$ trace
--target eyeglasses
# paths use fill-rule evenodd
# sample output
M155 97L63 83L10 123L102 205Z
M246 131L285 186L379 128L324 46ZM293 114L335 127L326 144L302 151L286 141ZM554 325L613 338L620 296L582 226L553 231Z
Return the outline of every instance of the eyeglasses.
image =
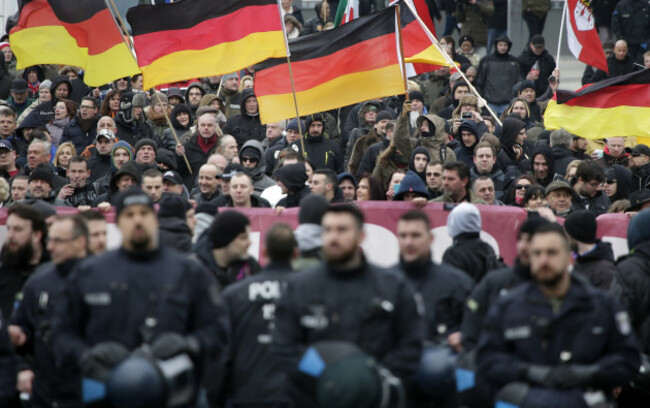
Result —
M80 108L82 110L86 110L95 109L95 107L93 106L85 105L81 105Z
M428 177L434 176L435 177L439 177L443 174L441 173L433 173L427 172L426 175Z
M516 190L526 189L524 190L526 190L531 186L529 185L524 185L518 184L515 186Z
M256 159L248 157L244 157L240 159L242 160L241 161L245 163L245 162L249 162L254 163L258 162L258 159Z

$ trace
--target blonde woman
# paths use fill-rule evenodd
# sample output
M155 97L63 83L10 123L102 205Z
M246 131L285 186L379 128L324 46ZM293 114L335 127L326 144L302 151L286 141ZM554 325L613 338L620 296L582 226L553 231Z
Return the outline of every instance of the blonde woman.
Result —
M57 169L59 176L66 177L67 171L70 161L72 157L76 156L76 151L74 146L72 142L66 142L61 144L58 148L56 152L53 160L53 164Z

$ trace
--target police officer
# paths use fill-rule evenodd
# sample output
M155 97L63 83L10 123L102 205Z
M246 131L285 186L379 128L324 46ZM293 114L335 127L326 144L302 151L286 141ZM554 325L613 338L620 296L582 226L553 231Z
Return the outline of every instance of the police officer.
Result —
M56 367L55 358L51 351L51 325L55 307L62 295L65 279L80 260L86 257L89 233L86 224L80 217L58 217L50 227L47 248L51 255L52 264L47 264L35 272L25 284L22 299L15 309L11 319L9 330L12 341L18 352L26 357L25 361L32 361L31 367L19 371L19 390L31 394L31 401L38 407L62 407L78 405L80 385L77 370L72 369L70 365Z
M289 407L289 402L285 393L286 377L279 369L268 351L271 340L271 331L274 319L275 303L280 298L282 286L292 271L291 261L297 254L297 244L290 225L277 223L266 232L264 252L269 262L262 272L230 286L223 292L223 301L229 316L230 330L232 337L226 368L227 387L224 392L232 407Z
M159 245L157 217L151 199L141 189L133 188L121 193L116 201L116 223L122 234L123 239L121 248L110 251L80 263L68 278L63 296L55 314L53 333L54 352L58 363L78 365L84 377L105 380L112 368L126 358L130 352L146 343L150 344L152 353L158 360L166 360L183 353L194 357L195 365L212 357L219 351L226 333L223 308L218 299L218 287L214 278L195 262L168 248L163 248ZM200 366L195 373L200 374Z
M276 317L271 351L280 361L283 369L291 375L296 372L299 357L307 346L319 341L332 340L350 341L356 344L394 374L403 379L411 376L417 367L421 351L422 333L422 319L416 306L413 293L405 279L393 270L387 270L368 263L359 247L364 238L362 213L352 205L336 205L328 208L322 219L323 235L323 249L326 261L313 269L294 275L287 280L287 287L276 307ZM290 391L295 405L303 408L314 407L316 403L301 390L291 387Z
M571 258L570 246L563 229L557 223L538 227L532 238L530 251L532 280L498 300L488 313L477 351L477 361L479 373L497 393L495 400L520 406L586 407L585 392L590 388L607 392L613 387L625 384L634 378L640 364L639 352L627 315L610 295L595 289L582 277L569 273Z

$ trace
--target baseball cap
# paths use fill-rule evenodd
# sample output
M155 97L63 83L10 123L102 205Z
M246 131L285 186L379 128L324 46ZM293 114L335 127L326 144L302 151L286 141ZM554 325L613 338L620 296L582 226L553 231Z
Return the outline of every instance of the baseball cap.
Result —
M650 147L647 146L643 144L639 144L631 149L630 154L631 156L636 157L643 155L644 156L650 157Z
M244 173L245 171L244 167L240 164L236 164L230 163L232 164L228 164L224 170L223 174L218 177L226 181L230 181L233 176L240 173Z
M631 194L629 198L630 202L630 207L625 211L639 211L644 204L650 201L650 189L641 189Z
M163 175L163 180L167 180L172 182L177 185L183 184L183 180L179 173L175 171L169 170L171 171L166 171Z
M26 92L28 88L28 84L26 80L22 79L16 79L12 81L12 85L11 86L10 91L18 94Z
M8 149L9 151L13 151L15 150L13 146L9 140L4 139L0 139L0 149Z
M101 136L102 137L109 139L111 141L115 141L115 136L113 132L109 129L101 129L97 134L96 139L94 140L98 140Z
M535 47L542 47L545 45L545 41L543 36L539 34L537 34L533 36L530 41Z

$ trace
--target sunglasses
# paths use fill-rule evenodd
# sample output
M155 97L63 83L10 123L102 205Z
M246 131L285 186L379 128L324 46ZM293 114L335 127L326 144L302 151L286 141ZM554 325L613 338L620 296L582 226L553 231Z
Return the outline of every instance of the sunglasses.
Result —
M258 159L248 157L245 157L241 158L241 161L245 163L245 162L249 162L254 163L258 162Z
M516 190L526 189L524 190L526 190L531 186L529 185L524 185L518 184L515 186Z
M615 179L606 179L605 183L608 184L613 184L617 183L617 180Z

